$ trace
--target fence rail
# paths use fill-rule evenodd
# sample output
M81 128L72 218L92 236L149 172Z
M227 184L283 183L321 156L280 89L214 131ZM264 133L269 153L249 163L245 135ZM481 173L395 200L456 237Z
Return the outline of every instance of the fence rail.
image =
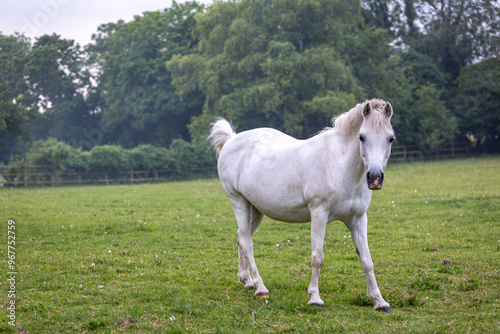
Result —
M188 170L181 171L172 169L151 171L140 171L132 170L124 172L88 172L75 170L65 171L64 172L51 170L49 166L25 165L23 166L0 166L0 187L12 187L45 186L75 185L96 184L130 184L148 182L153 182L172 181L195 177L213 177L217 175L216 168L192 168Z
M26 165L24 166L0 166L0 187L56 186L65 185L108 184L130 184L146 182L155 182L179 180L189 177L215 177L217 174L216 167L210 168L192 168L184 171L171 169L167 170L145 171L138 171L132 170L124 172L88 172L75 170L63 171L65 172L51 170L49 166ZM405 145L393 146L390 158L391 161L412 161L451 158L467 156L475 153L473 148L467 143L458 143L454 142L446 145L437 150L427 150L419 146L410 146Z
M472 155L473 148L470 147L469 143L453 142L442 146L440 149L432 150L426 149L420 146L414 145L407 145L393 146L392 149L390 159L392 161L408 161L438 159L461 157Z

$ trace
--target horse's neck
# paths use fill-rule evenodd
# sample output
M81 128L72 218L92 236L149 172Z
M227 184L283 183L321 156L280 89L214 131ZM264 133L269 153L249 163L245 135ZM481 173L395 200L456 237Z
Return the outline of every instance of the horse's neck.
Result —
M351 135L346 137L342 136L333 129L332 132L327 135L326 139L329 143L329 145L327 161L332 163L331 169L333 173L338 173L341 171L345 173L346 181L356 184L364 182L365 174L365 167L361 156L359 144L359 139L357 135Z

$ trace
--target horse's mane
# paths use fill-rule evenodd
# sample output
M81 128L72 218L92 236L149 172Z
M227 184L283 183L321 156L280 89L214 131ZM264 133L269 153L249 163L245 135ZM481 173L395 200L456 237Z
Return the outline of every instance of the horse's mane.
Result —
M335 129L341 132L344 137L345 137L352 133L358 134L363 122L363 117L362 110L366 103L370 103L373 112L367 117L367 123L376 130L378 130L389 124L383 111L387 102L380 99L372 99L358 104L350 110L332 119L332 123Z

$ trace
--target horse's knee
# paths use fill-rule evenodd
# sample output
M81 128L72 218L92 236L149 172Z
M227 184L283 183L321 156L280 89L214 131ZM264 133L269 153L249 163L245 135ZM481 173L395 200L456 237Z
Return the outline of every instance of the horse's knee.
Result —
M322 252L313 252L312 255L312 266L315 267L321 267L323 263L324 257Z

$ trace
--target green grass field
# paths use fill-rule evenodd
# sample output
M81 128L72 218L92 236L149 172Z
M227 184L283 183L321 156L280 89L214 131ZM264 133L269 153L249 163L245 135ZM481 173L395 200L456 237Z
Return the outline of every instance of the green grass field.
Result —
M325 309L309 307L307 292L310 276L310 224L286 224L266 219L253 237L256 261L270 295L268 299L258 298L238 281L237 228L232 210L218 179L147 185L99 186L23 189L0 189L0 208L3 232L0 264L2 286L0 297L2 308L0 331L17 332L8 323L8 260L7 256L8 220L15 220L16 326L30 333L166 333L175 332L208 333L271 332L326 333L499 333L500 326L500 156L433 162L389 164L383 191L375 192L368 214L368 237L379 286L384 297L392 306L394 313L389 315L374 311L366 295L365 279L347 228L338 221L328 226L325 244L325 258L319 285Z

